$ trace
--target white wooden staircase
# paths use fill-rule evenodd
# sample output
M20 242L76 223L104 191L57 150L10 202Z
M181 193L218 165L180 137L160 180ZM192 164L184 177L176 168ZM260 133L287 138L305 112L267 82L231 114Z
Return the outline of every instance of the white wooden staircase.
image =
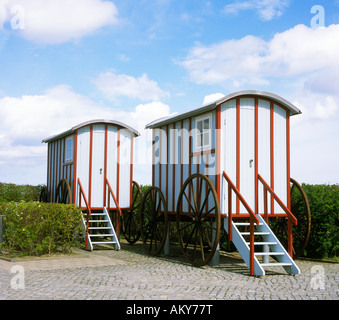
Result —
M255 225L254 235L256 239L254 243L254 275L259 276L264 276L265 272L264 267L282 267L290 274L300 274L300 270L288 253L261 216L257 215L259 221L259 225ZM242 257L249 269L250 267L250 244L249 240L250 232L245 231L243 230L250 227L250 222L232 222L232 241ZM224 227L227 233L228 231L228 224L227 213L224 222ZM261 238L261 241L260 241L256 238ZM275 259L271 258L269 257L275 257Z
M89 222L88 226L88 236L87 234L87 211L83 211L82 220L82 229L88 251L93 251L93 245L101 245L112 244L116 250L121 249L120 244L112 223L108 213L107 208L104 208L103 212L91 213L88 222ZM87 236L89 237L87 241Z
M228 184L228 213L225 213L224 226L225 231L229 234L229 240L231 240L239 252L247 266L248 266L252 275L261 276L265 275L264 267L282 267L290 274L301 274L298 267L260 214L255 214L227 174L223 170L223 176ZM269 192L289 218L289 228L291 229L293 223L297 224L297 220L290 211L283 203L263 178L258 173L258 183L261 182L264 188L264 213L267 217L267 195ZM233 220L232 201L232 191L237 197L247 211L249 215L250 222L236 222ZM249 226L250 232L243 230ZM240 215L235 215L238 219Z

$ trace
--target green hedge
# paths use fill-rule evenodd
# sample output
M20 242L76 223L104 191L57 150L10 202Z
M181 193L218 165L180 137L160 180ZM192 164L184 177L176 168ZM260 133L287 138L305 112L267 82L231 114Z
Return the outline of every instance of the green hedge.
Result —
M59 251L63 253L69 253L71 249L77 242L78 237L77 235L80 231L81 211L76 207L69 205L50 203L28 202L10 202L8 203L0 203L0 213L5 215L4 221L5 225L5 237L3 245L3 251L7 251L9 254L18 253L22 253L26 255L35 255L50 254Z
M339 245L339 185L315 185L303 184L302 186L308 198L311 210L311 229L309 241L306 250L306 257L313 258L327 258L338 257Z
M8 183L1 183L0 181L0 202L6 202L17 201L15 202L24 201L38 201L39 199L40 193L43 186L43 185L36 186L28 185L19 185Z

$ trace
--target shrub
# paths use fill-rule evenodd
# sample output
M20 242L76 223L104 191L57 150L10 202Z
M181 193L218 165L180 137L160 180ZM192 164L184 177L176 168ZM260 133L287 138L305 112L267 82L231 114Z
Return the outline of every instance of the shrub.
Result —
M77 243L77 235L80 230L81 213L80 209L71 205L58 204L52 203L25 202L0 203L0 213L5 215L4 221L5 225L5 239L3 245L3 249L8 251L11 254L18 251L28 255L37 255L54 253L60 249L62 253L69 253L72 246Z
M339 249L339 185L313 185L303 184L303 188L308 198L311 210L311 229L309 241L306 250L306 257L319 258L337 257Z
M43 186L43 185L36 186L28 185L18 185L10 183L0 183L0 203L2 202L19 201L38 201L41 190Z

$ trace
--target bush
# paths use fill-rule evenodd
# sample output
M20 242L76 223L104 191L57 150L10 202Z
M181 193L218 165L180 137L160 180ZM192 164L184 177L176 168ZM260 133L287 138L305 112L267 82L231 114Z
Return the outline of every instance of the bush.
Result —
M43 185L36 186L26 185L19 185L8 183L0 183L0 204L1 202L22 201L38 201L39 199L40 193L43 186Z
M77 242L77 235L80 231L81 211L76 207L69 205L50 203L28 202L10 202L10 203L0 203L0 213L5 215L4 221L5 225L5 237L3 245L3 249L7 251L11 254L18 251L28 255L38 255L56 253L59 249L63 253L69 253L71 249Z
M311 229L309 241L306 250L306 256L312 258L322 258L337 257L339 249L339 185L313 185L303 184L303 188L308 198L311 210Z

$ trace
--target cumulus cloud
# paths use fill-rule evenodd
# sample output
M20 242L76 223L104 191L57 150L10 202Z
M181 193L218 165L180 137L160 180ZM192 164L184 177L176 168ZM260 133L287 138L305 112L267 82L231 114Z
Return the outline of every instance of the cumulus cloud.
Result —
M106 26L117 24L118 20L117 16L118 12L116 7L111 1L95 0L28 0L5 0L0 6L0 30L6 21L19 28L23 37L33 42L47 44L58 44L74 40L79 39L100 29Z
M215 102L216 101L219 99L223 98L225 95L221 93L214 93L216 94L211 94L204 97L203 104L204 105Z
M338 61L339 51L339 25L332 25L328 27L313 29L303 25L298 25L293 28L275 35L272 39L267 41L255 36L246 36L240 39L228 40L207 46L198 44L190 50L188 55L178 63L188 71L192 81L201 84L221 84L230 83L236 87L244 84L261 85L268 85L272 79L287 77L299 77L326 70L339 69Z
M147 154L144 150L149 147L148 134L144 129L146 124L158 118L169 115L170 110L169 106L159 101L155 101L144 104L140 104L130 111L106 107L98 104L87 97L77 93L70 87L65 85L59 85L45 91L39 95L26 95L19 97L0 97L0 175L3 181L16 181L16 177L22 183L22 177L30 170L36 170L36 176L30 174L28 183L41 183L45 181L45 171L41 169L46 165L46 145L41 143L42 139L69 129L74 126L88 120L99 119L111 119L120 121L138 130L142 135L142 139L136 139L136 155L142 163L147 164ZM141 146L137 147L139 142Z
M253 0L239 1L239 0L232 3L226 5L223 9L223 14L237 14L241 11L248 10L255 10L258 14L261 20L266 21L271 20L282 15L288 6L290 1L288 0Z
M95 79L93 79L93 83L97 86L98 90L103 93L105 97L109 99L114 101L121 97L127 97L144 101L158 100L164 97L168 97L169 93L160 89L156 81L149 79L147 74L143 74L138 78L131 76L123 74L117 74L114 72L105 72L107 73L102 73Z

